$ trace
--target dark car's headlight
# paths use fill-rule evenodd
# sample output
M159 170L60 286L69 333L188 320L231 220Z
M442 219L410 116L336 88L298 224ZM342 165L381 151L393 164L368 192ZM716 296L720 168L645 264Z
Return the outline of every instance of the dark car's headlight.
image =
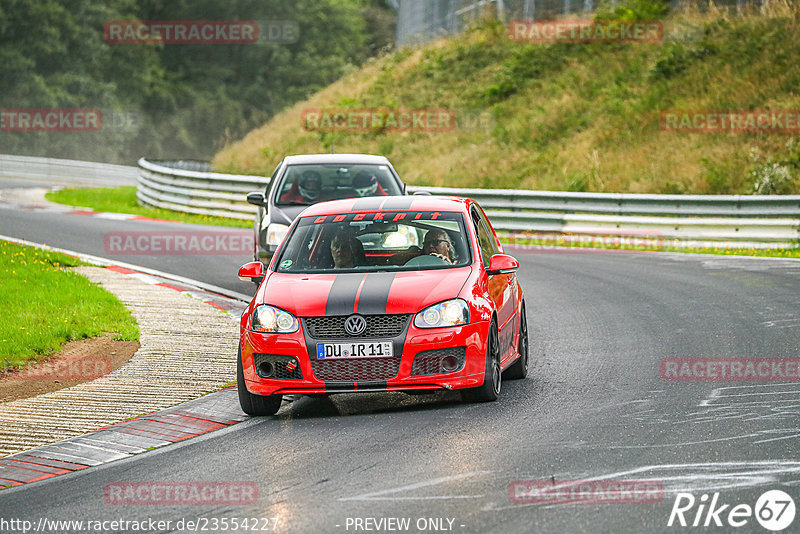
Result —
M272 223L267 226L266 235L266 243L268 247L278 247L285 237L289 230L289 226L277 223Z
M419 328L429 328L453 326L468 324L469 320L469 312L467 303L461 299L453 299L429 307L416 314L414 321L414 325Z
M267 305L260 305L254 311L252 317L252 330L260 332L279 333L289 333L296 332L299 328L299 323L296 317L289 312Z

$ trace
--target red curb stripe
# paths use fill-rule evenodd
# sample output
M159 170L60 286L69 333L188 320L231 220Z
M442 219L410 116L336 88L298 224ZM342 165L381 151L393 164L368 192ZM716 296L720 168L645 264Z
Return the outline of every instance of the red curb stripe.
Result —
M0 476L4 479L25 483L32 482L52 477L53 474L39 472L27 469L12 467L0 466Z
M72 471L59 468L52 467L34 464L13 459L6 460L0 460L0 466L17 467L54 475L67 473Z
M154 432L130 427L121 427L119 428L115 428L115 432L116 431L137 436L146 437L160 441L165 442L173 442L175 441L172 437Z
M223 416L219 416L211 414L200 414L184 410L177 410L171 413L182 415L188 417L221 424L228 426L241 422L240 420L230 419Z
M147 418L148 420L155 421L183 429L187 429L197 431L203 433L222 428L226 425L194 419L178 415L165 414L160 416L151 416Z
M165 283L158 283L157 286L159 286L175 290L181 292L183 292L183 290L179 288L169 284Z
M121 267L115 266L109 266L105 269L127 275L132 274L137 274L137 271L132 270Z
M148 424L145 422L141 422L135 425L130 425L123 428L149 432L158 435L162 441L174 441L183 439L188 435L196 435L196 433L188 433L184 431L181 431L158 425L154 422Z
M222 311L227 311L226 309L219 305L213 302L209 301L205 301L203 302Z
M86 468L87 465L68 462L52 459L39 457L29 454L18 454L9 459L28 462L35 464L52 467L62 468L68 471L74 471Z
M174 223L183 224L179 221L176 221L160 219L143 216L134 216L129 220L142 221L152 222L169 223Z

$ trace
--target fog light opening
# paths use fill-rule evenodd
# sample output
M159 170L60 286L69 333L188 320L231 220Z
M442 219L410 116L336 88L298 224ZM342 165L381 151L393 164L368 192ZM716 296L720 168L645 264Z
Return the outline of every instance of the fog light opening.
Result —
M274 375L275 371L274 367L271 362L262 362L258 368L260 375L264 377L270 377Z
M451 356L448 356L442 359L442 368L444 372L451 372L455 371L458 367L458 362L456 358Z

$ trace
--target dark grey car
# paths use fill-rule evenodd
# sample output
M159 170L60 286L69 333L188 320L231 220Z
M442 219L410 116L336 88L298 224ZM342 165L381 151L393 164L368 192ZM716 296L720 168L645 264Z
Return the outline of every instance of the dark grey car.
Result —
M254 226L255 240L254 260L268 265L293 221L307 206L321 201L372 196L394 196L406 194L406 188L388 159L382 156L354 154L289 155L276 168L264 193L258 192L248 194L247 201L259 207Z

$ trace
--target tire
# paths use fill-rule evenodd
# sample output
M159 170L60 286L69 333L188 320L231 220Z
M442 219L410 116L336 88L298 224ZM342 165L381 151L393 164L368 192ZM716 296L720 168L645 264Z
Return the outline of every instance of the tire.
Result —
M487 341L487 348L484 383L480 387L467 389L462 391L462 399L467 402L490 402L495 401L499 398L502 382L502 375L500 368L498 336L496 324L492 321L489 331L489 335Z
M510 379L525 379L528 373L529 357L529 347L527 323L525 307L523 302L521 316L520 333L519 337L518 350L520 356L517 361L508 368L505 372L505 378Z
M250 393L246 387L244 378L241 351L240 347L237 362L237 386L239 401L242 410L248 415L255 416L274 415L280 408L282 401L282 394L265 396Z

